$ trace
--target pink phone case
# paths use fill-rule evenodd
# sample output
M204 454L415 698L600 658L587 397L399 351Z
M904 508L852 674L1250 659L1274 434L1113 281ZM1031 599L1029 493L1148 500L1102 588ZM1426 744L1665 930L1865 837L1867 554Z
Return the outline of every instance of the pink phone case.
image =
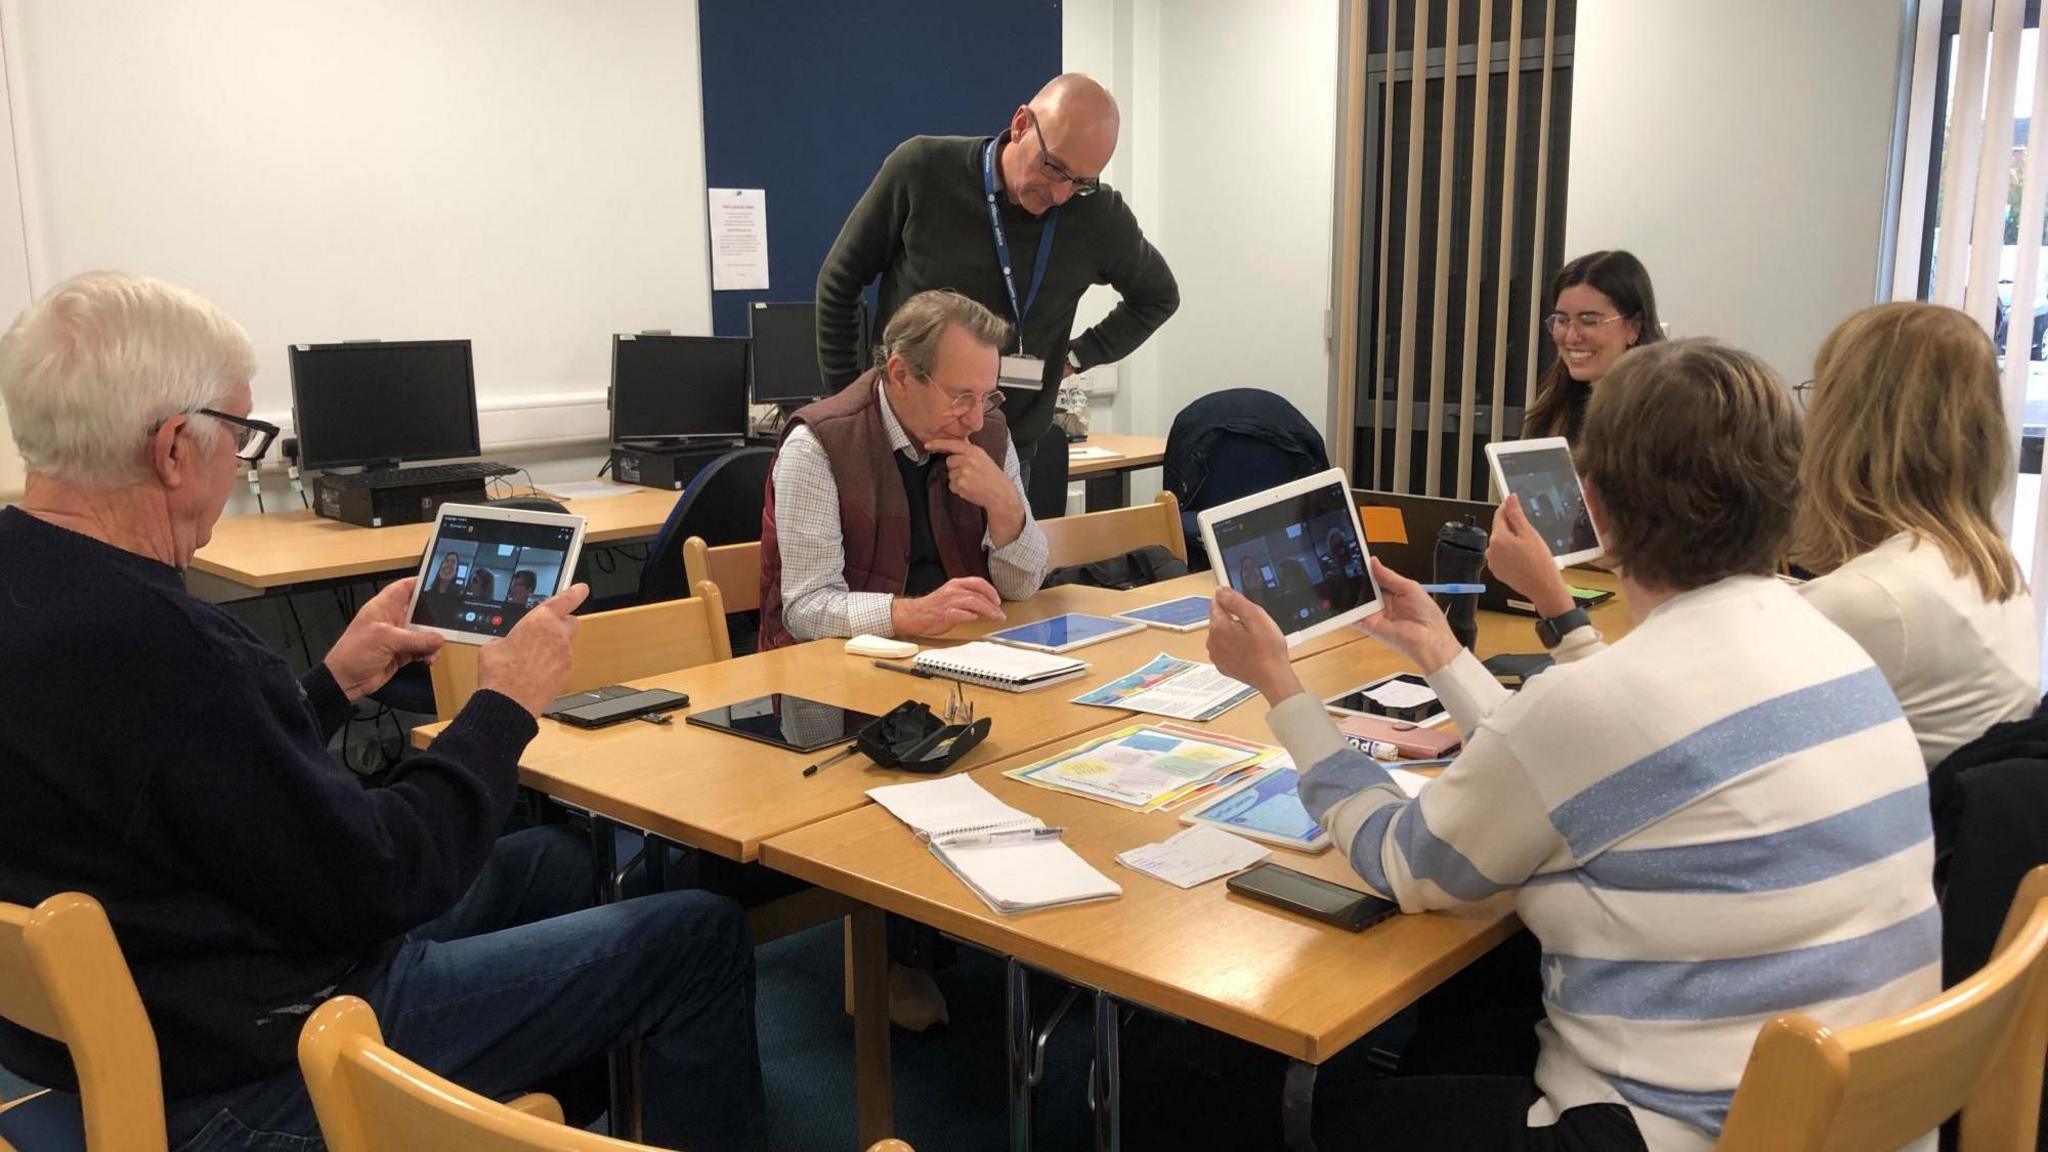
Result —
M1405 759L1427 759L1444 757L1461 746L1461 735L1449 725L1428 727L1382 717L1332 714L1340 732L1354 741L1370 740L1393 744Z

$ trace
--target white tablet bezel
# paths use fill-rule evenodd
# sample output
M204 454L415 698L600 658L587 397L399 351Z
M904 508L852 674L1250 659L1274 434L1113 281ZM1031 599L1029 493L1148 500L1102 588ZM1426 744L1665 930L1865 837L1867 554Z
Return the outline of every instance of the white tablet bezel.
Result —
M1362 604L1294 632L1283 631L1290 648L1358 621L1382 610L1380 590L1371 570L1371 555L1358 513L1349 478L1341 468L1332 469L1198 512L1198 523L1203 544L1219 586L1232 586L1216 541L1215 523L1331 486L1338 489L1359 546L1372 596Z
M437 634L454 643L480 646L502 637L437 626L412 623L420 597L429 585L432 567L436 563L440 533L445 519L452 514L472 519L573 528L573 533L562 563L558 592L572 583L586 528L585 518L579 515L544 512L504 507L444 503L438 507L416 575L416 585L406 607L405 618L409 629Z
M1194 808L1180 816L1180 822L1187 825L1204 825L1217 828L1263 843L1284 848L1308 855L1315 855L1327 851L1333 842L1327 830L1320 828L1317 836L1307 841L1206 816L1207 812L1244 791L1254 788L1268 778L1285 769L1286 765L1270 765L1254 773L1247 779L1203 800ZM1296 765L1297 794L1302 773Z
M1179 633L1185 633L1206 629L1209 625L1209 619L1206 613L1197 621L1187 624L1176 624L1144 617L1138 614L1167 605L1198 599L1206 604L1212 602L1212 597L1198 594L1189 594L1115 613L1116 618L1136 621L1147 627Z
M1082 612L1063 612L1051 616L1010 625L1003 629L988 633L983 639L1025 649L1058 654L1144 631L1146 626L1140 622ZM1070 617L1078 617L1121 626L1101 633L1061 645L1039 644L1009 637L1006 633L1043 626L1053 621Z
M1547 437L1533 439L1485 444L1484 448L1494 484L1501 493L1503 502L1510 492L1500 460L1501 455L1522 454L1539 451L1564 451L1568 463L1571 458L1569 441L1563 437ZM1605 548L1598 524L1588 513L1588 522L1593 528L1596 543L1593 548L1561 554L1553 553L1553 558L1560 569L1599 558L1604 554ZM1574 466L1571 470L1574 484L1578 488L1581 505L1585 506L1585 495L1583 483Z

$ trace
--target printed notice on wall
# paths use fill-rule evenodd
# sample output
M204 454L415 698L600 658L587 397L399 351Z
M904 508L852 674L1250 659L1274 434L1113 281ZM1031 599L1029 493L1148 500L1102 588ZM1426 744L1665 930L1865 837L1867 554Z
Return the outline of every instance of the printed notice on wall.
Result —
M769 288L767 232L764 189L711 188L708 192L713 290L764 290Z

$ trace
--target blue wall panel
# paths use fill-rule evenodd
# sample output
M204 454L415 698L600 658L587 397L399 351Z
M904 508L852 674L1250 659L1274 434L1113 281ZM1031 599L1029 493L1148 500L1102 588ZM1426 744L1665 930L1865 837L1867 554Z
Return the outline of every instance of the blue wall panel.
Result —
M810 300L817 272L844 219L894 145L913 135L991 135L1003 129L1011 112L1061 69L1061 14L1054 0L698 0L707 186L766 189L771 288L764 292L723 291L712 294L715 334L746 335L748 306L755 300Z

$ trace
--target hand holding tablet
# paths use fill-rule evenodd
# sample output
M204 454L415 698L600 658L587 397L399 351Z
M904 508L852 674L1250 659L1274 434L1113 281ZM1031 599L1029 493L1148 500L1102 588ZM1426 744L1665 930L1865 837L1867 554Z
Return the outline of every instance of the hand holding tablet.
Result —
M1273 618L1290 647L1364 618L1380 609L1379 591L1369 566L1369 556L1346 474L1340 469L1332 469L1200 512L1198 517L1203 543L1219 581L1258 604Z
M480 646L508 633L531 610L553 596L573 576L586 524L581 516L488 506L445 504L440 507L427 550L423 555L406 619L413 628L429 631L453 642Z
M1605 549L1587 509L1583 488L1573 466L1569 444L1563 436L1520 441L1488 444L1484 448L1495 480L1503 492L1516 496L1529 523L1545 542L1559 569L1599 557Z

